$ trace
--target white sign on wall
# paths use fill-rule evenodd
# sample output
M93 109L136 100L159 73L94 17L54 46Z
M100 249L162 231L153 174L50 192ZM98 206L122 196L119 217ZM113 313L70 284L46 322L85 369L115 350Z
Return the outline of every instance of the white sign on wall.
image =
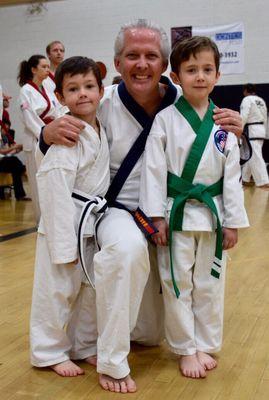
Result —
M172 39L172 44L181 39L187 36L195 36L197 35L210 37L217 45L221 56L220 69L222 74L240 74L245 72L244 63L244 26L242 22L234 23L233 24L221 25L206 27L187 27L173 28L171 29Z

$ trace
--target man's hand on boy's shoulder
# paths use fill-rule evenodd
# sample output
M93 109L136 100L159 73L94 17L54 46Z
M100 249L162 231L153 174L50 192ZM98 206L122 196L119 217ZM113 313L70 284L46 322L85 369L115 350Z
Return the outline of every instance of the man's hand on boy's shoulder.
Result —
M82 121L70 115L64 115L64 116L56 119L44 127L43 132L43 139L47 145L55 144L59 144L64 145L70 147L74 146L78 140L80 132L82 131L85 125Z
M216 124L221 126L221 128L227 131L233 132L237 137L241 137L243 130L243 123L242 118L239 113L239 112L229 109L225 108L220 108L216 107L214 110L214 114L213 118L214 118Z

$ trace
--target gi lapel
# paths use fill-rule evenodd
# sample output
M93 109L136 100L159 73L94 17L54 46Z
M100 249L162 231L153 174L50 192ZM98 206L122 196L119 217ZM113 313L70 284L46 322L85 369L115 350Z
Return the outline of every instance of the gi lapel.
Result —
M207 112L202 122L194 110L182 95L175 106L189 123L196 134L196 137L192 146L180 177L168 172L168 197L174 198L173 206L170 214L169 229L169 242L170 262L171 274L174 288L177 298L180 293L175 280L173 268L172 239L174 230L182 231L182 227L185 203L189 199L195 199L202 203L206 204L207 206L215 216L217 221L217 233L215 257L211 271L211 275L218 279L220 275L220 264L222 257L222 231L217 209L213 200L213 197L222 193L222 179L210 186L206 186L202 184L194 184L192 183L212 130L214 123L212 116L214 105L211 100Z
M51 104L48 96L43 86L41 90L39 90L38 86L32 81L28 81L27 83L40 93L46 101L47 102L47 106L46 108L40 116L39 114L39 118L46 124L47 124L53 120L54 119L49 118L45 118L51 107Z
M127 109L139 123L143 129L124 159L121 165L113 179L106 195L106 198L110 206L113 205L125 182L138 160L141 156L145 148L146 141L152 125L154 118L149 116L144 110L131 96L128 92L123 81L118 86L118 92L122 102ZM168 86L166 93L157 111L158 112L170 105L174 103L177 95L177 89L172 84L168 78L162 77L161 82L166 83Z
M50 71L49 72L49 76L51 80L55 83L55 78L54 74Z

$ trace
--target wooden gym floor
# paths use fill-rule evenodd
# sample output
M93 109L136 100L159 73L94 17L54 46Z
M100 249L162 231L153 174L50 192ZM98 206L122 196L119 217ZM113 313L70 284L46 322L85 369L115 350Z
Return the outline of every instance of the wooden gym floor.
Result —
M92 366L81 363L86 372L84 376L73 378L61 378L48 369L40 369L32 368L29 361L28 325L31 295L36 233L29 233L19 237L3 241L7 235L19 231L26 231L34 227L31 202L17 202L13 200L0 201L0 306L0 400L29 400L33 399L48 400L86 400L119 399L160 400L268 400L269 396L269 206L269 192L249 187L245 190L247 207L251 228L240 231L239 245L230 252L230 259L227 272L224 337L223 349L218 358L219 363L217 369L208 373L207 379L193 380L184 378L179 374L174 356L169 353L165 346L150 348L137 347L132 350L129 361L138 386L138 393L126 395L103 392L98 385L96 372Z

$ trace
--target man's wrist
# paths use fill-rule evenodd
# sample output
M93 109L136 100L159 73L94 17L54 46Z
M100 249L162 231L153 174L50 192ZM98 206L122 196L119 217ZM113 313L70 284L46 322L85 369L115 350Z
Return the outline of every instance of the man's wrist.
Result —
M41 132L39 138L39 147L41 152L45 155L50 146L50 144L47 144L44 137L44 130L45 126L44 125L41 129Z
M43 138L44 141L46 145L50 146L52 143L52 142L48 133L48 130L45 128L48 126L44 125L41 130L41 131Z

